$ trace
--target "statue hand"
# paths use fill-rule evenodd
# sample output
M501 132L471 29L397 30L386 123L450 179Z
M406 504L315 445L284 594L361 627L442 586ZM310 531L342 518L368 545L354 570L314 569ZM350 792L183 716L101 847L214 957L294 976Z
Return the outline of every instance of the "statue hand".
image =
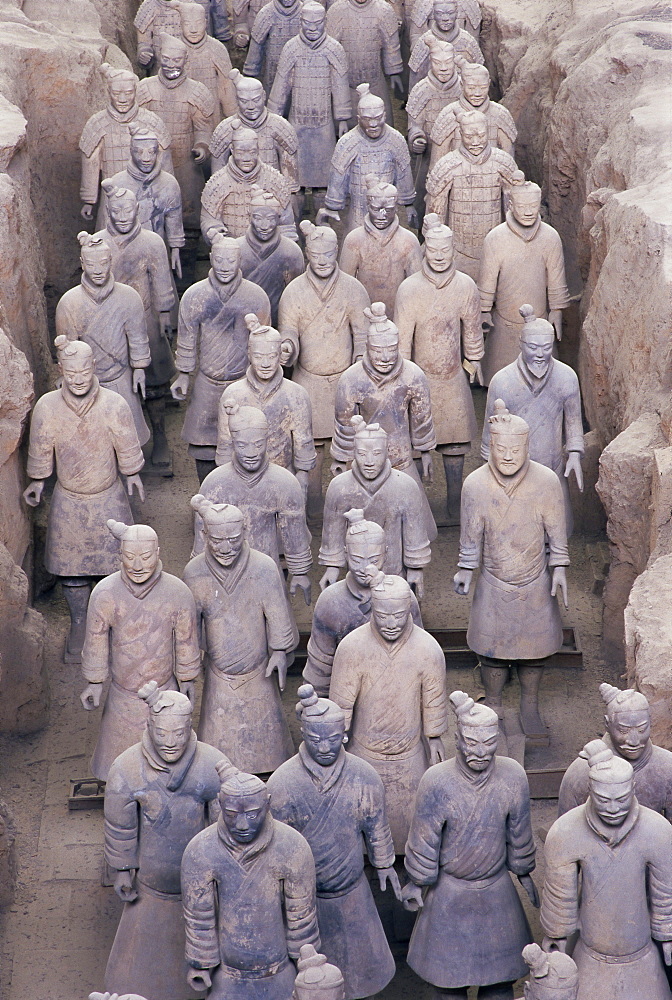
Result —
M196 143L192 149L192 154L193 158L196 163L201 163L205 161L209 154L209 147L204 143Z
M578 489L582 493L584 486L581 462L581 453L576 451L569 451L564 473L565 478L568 478L571 472L574 472L575 477Z
M324 591L329 586L337 582L338 580L340 571L338 567L328 566L319 582L320 591Z
M386 891L388 880L390 885L394 892L396 899L402 901L402 893L398 875L392 866L385 868L379 868L377 872L381 891Z
M484 385L483 378L481 362L479 361L471 361L470 363L475 371L470 375L469 380L470 384L477 384L482 386Z
M421 453L422 479L429 483L433 483L433 462L431 454L428 450Z
M127 490L129 497L132 497L134 486L137 490L140 501L144 502L145 498L145 493L143 484L140 476L138 474L131 476L127 476Z
M278 680L280 691L284 691L286 681L287 669L287 654L283 651L273 651L270 655L265 673L266 678L271 677L273 671L277 669L278 675Z
M80 695L80 700L84 709L90 711L99 707L102 694L103 683L89 683Z
M186 695L193 706L195 698L195 681L191 680L192 681L178 681L179 692Z
M427 138L423 135L418 135L411 141L411 152L417 154L423 154L427 147Z
M538 909L540 906L539 894L531 875L522 875L518 877L519 884L522 886L526 893L532 906Z
M428 739L430 756L430 766L441 762L445 760L445 750L442 739L439 737L432 737Z
M188 970L187 979L192 989L198 993L207 991L211 988L212 982L209 970L205 969L195 969L193 968Z
M152 61L154 57L154 53L152 47L140 47L137 52L137 60L140 65L144 67L148 66Z
M662 947L665 964L668 966L672 966L672 941L662 941Z
M453 579L455 592L459 595L465 596L469 594L473 571L468 569L459 569Z
M407 574L406 576L408 584L415 589L416 596L420 601L424 596L424 579L423 570L413 569L407 569Z
M304 599L306 606L310 606L311 600L311 584L308 576L304 574L295 576L291 576L289 591L292 596L296 593L297 589L301 589L303 592Z
M556 337L559 342L562 338L562 310L550 310L549 313L548 320L555 329Z
M566 570L564 566L556 566L553 570L551 594L554 598L559 590L561 592L565 608L568 608L567 589Z
M414 206L407 206L407 217L408 227L418 229L419 227L419 221L418 217L417 212Z
M408 882L402 889L401 898L404 908L411 912L418 912L424 905L421 887L412 882Z
M25 501L29 506L34 507L39 506L44 488L44 481L37 480L33 480L22 494Z
M324 225L329 219L339 222L341 217L337 211L323 207L318 210L316 217L316 226Z
M179 401L185 401L189 388L189 374L185 373L180 373L171 385L171 394L173 398Z
M484 333L487 333L493 326L492 314L491 311L483 311L481 314L481 322L482 328Z
M545 935L542 940L542 948L546 953L559 952L566 953L567 943L567 938L551 938Z
M182 279L182 273L180 253L180 248L171 248L171 269L174 271L178 278Z
M347 120L340 120L338 123L338 137L339 139L345 135L349 131L348 124Z
M335 477L345 472L346 470L346 464L342 462L337 461L333 461L330 466L330 471L332 476Z
M133 384L132 382L133 392L139 392L143 400L146 398L146 376L144 368L135 368L133 371Z
M287 365L294 351L294 346L291 340L283 340L281 344L281 350L280 361L281 365Z
M306 501L308 488L309 474L306 470L296 470L295 475L296 479L300 484L302 488L304 497L304 502Z
M84 220L89 221L93 218L94 205L88 203L84 203L80 211L80 215Z
M244 30L238 30L234 32L233 40L234 44L237 48L244 48L248 45L249 41L249 34Z
M404 96L404 89L401 75L397 74L394 74L390 76L389 80L395 95L399 100L403 100Z
M137 899L138 895L137 891L134 886L135 876L135 870L124 870L117 873L114 884L114 889L119 898L124 902L132 902Z

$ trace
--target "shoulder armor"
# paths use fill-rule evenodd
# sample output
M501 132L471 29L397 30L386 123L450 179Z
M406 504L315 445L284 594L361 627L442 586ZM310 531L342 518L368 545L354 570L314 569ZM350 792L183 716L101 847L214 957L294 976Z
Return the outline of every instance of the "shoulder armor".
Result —
M459 0L458 7L460 11L474 30L480 26L482 19L482 15L480 5L477 0Z
M273 3L266 3L259 11L255 18L251 33L252 39L258 43L263 42L270 32L274 24L274 7Z
M106 127L105 127L107 115L106 111L102 110L91 116L85 125L80 138L79 144L79 148L84 155L90 157L97 146L106 133Z
M505 170L512 172L518 169L518 166L512 156L498 147L492 146L492 155Z
M426 43L425 37L432 32L426 32L418 38L413 48L409 61L409 69L416 73L419 70L422 64L429 55L429 50Z
M171 145L171 135L160 116L147 108L140 107L137 116L137 120L145 124L149 127L156 131L159 141L159 145L163 150L168 149Z
M444 180L446 180L461 163L461 158L458 151L451 151L440 158L431 170L427 178L427 191L433 194L441 185Z
M432 0L415 0L410 17L412 23L419 27L423 24L428 22L432 12Z
M491 108L493 109L498 128L502 129L511 141L515 141L517 134L517 129L513 118L508 109L498 102L491 102Z
M397 16L391 4L385 0L381 0L375 5L380 12L381 18L381 26L386 35L392 35L398 31L398 23Z
M325 41L324 51L332 68L341 76L347 75L348 71L348 66L347 55L341 43L335 38L328 35Z
M407 100L406 107L407 115L412 118L417 119L428 102L430 96L427 84L425 79L416 82Z
M215 112L215 102L209 90L200 82L190 79L191 86L189 96L189 103L194 106L206 117L212 117Z
M155 4L154 0L143 0L134 19L134 25L138 31L146 31L151 25L156 13Z
M331 162L332 167L343 174L357 154L360 138L357 126L347 132L336 144Z
M298 137L295 129L288 120L277 114L269 112L268 119L271 123L274 137L279 143L288 153L293 154L297 152L298 148Z
M239 121L239 115L233 115L222 120L215 128L209 144L210 146L211 155L215 157L220 157L228 146L230 145L233 131L232 126L233 122Z
M456 113L463 108L458 101L448 105L441 110L435 121L431 134L431 139L433 143L440 144L444 142L456 129L458 125Z
M266 163L262 163L259 178L259 186L273 194L277 197L283 207L286 208L290 201L291 193L289 184L285 177L275 168Z

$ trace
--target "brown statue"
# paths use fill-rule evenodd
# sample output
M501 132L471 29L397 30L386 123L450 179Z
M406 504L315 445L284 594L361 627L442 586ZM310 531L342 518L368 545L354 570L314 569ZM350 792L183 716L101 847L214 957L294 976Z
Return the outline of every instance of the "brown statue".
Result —
M260 79L265 90L269 93L276 77L280 57L285 44L300 33L302 10L302 0L271 0L262 7L254 21L251 32L248 52L244 65L244 72L247 77Z
M177 0L181 26L181 38L187 48L186 76L204 85L211 95L215 104L215 121L220 121L223 117L236 113L236 102L233 84L230 78L231 62L228 52L223 42L213 37L207 33L208 16L205 7L193 0Z
M430 68L429 43L430 35L453 46L456 57L462 57L476 63L483 63L484 59L478 43L470 33L459 27L458 20L458 0L433 0L429 29L424 31L424 25L420 26L422 33L418 33L418 29L411 20L410 30L411 52L409 63L409 86L411 91L418 81L426 76Z
M524 985L524 1000L577 1000L579 983L577 966L570 956L558 951L547 953L537 943L526 945L522 952L522 956L530 970L530 978Z

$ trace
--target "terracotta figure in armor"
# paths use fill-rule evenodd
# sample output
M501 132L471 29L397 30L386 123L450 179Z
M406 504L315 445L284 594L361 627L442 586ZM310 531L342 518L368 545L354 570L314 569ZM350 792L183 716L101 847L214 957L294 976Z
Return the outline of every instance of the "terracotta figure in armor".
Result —
M281 54L285 44L299 34L301 22L302 0L271 0L264 4L255 18L252 27L248 51L243 68L246 77L259 79L267 93L271 91L276 75Z
M193 0L177 0L180 15L181 29L181 38L187 48L186 76L204 85L211 95L215 104L215 123L224 117L236 113L236 102L233 84L230 78L231 61L224 43L207 33L207 9Z
M161 34L166 33L176 38L181 38L181 22L178 5L172 0L143 0L134 19L137 37L137 61L140 66L156 73L160 62L161 44Z
M478 43L470 33L460 28L458 24L458 0L433 0L429 29L419 34L412 21L410 34L411 42L411 53L409 61L409 86L412 91L416 83L427 75L430 69L430 61L429 38L432 36L439 40L452 43L456 57L463 57L472 62L483 64L484 59Z
M412 44L432 26L434 5L433 0L415 0L410 6L410 14L406 17ZM482 18L479 0L457 0L457 26L471 35L478 44Z

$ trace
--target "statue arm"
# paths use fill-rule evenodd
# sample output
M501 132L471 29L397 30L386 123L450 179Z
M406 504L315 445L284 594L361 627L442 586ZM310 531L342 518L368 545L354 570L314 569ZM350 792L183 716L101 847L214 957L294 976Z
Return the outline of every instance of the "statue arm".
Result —
M413 387L410 400L409 415L410 434L412 447L420 451L432 451L436 446L436 439L431 406L429 383L423 373L422 379L418 379Z
M213 33L215 38L223 43L231 40L232 34L226 2L226 0L210 0L210 10L212 17Z
M283 881L287 948L290 957L296 960L303 945L312 943L319 951L320 939L317 918L315 892L315 869L313 857L308 844L303 842L294 849Z
M218 410L218 431L215 461L218 466L224 465L232 460L233 451L231 435L229 430L228 415L224 407L225 402L231 401L235 398L233 394L229 393L225 390L220 399Z
M329 174L327 193L325 197L325 207L332 211L340 211L345 207L347 199L349 195L350 177L350 171L347 169L343 172L333 166L333 160Z
M96 146L90 155L82 153L81 162L80 200L86 204L95 205L98 200L99 194L99 184L101 169L102 139Z
M32 415L30 427L28 460L26 469L28 477L32 480L41 481L48 479L54 469L54 432L57 428L55 418L48 413L47 397L43 397L36 404Z
M332 65L330 74L331 78L331 88L333 117L338 122L348 121L352 116L352 106L348 75L347 70L342 72L336 67Z
M197 363L200 322L195 309L192 305L190 296L186 293L179 304L177 342L175 360L177 369L182 373L190 374L195 370Z
M303 671L303 677L306 682L311 683L320 697L328 697L331 676L334 657L337 646L337 638L334 632L321 617L320 610L320 599L319 597L313 615L310 635L307 648L307 661Z
M197 970L211 970L220 964L220 957L217 924L217 893L215 877L205 858L202 858L197 846L193 850L189 844L183 856L181 868L181 879L186 936L185 957L188 965Z
M337 494L334 489L338 484L338 480L333 480L327 491L325 499L321 545L318 556L319 565L341 568L346 566L345 539L346 524L343 514L351 505L342 508L337 501Z
M354 458L354 428L349 421L359 410L356 390L344 373L339 380L335 399L334 428L330 451L333 459L338 463L345 464Z
M651 932L654 939L663 942L672 942L672 835L666 830L666 836L657 841L655 848L651 844L651 857L648 864L648 891L650 903L651 921Z
M568 844L564 827L562 833L557 830L557 821L549 832L544 848L545 863L546 867L540 918L545 935L555 941L561 941L569 937L579 928L579 867L576 858L572 856L571 849L563 847L563 843Z
M281 115L284 115L289 98L291 94L293 82L293 68L283 49L280 56L275 76L267 102L267 107L270 112Z
M405 851L405 868L415 886L426 886L434 884L438 877L441 846L446 825L445 809L439 800L440 795L435 786L431 772L425 772L418 787L413 817L411 823Z
M317 457L312 430L312 409L310 399L307 394L296 401L293 408L292 451L294 470L299 471L309 472L317 465Z
M414 304L415 297L408 292L403 283L397 292L394 313L394 324L398 327L399 337L399 348L402 359L413 360L413 345L416 323Z
M553 231L554 238L550 249L546 256L546 266L547 292L549 311L562 310L570 304L570 297L566 282L565 266L563 249L561 240L558 233Z
M129 407L117 408L110 419L108 425L108 431L111 436L117 459L118 469L124 475L130 477L136 476L144 466L144 457L139 442L132 414Z
M352 360L353 364L365 354L369 325L364 315L364 310L371 305L369 297L363 285L358 281L350 300L350 325L352 333L353 349Z
M86 635L82 653L82 674L87 683L101 685L106 681L109 675L110 643L112 624L114 616L114 604L112 596L108 593L102 593L94 588L88 606L86 624Z
M451 175L439 169L443 161L439 161L431 171L427 179L426 186L427 193L426 198L426 214L437 213L441 219L445 221L453 179Z
M521 775L517 785L511 788L511 804L506 823L507 857L507 868L519 878L528 875L534 870L536 851L531 821L531 813L529 789L527 780Z
M424 518L418 515L421 499L416 491L420 491L421 487L412 479L414 489L402 515L402 559L405 569L421 570L428 565L431 559L431 549Z
M294 480L294 485L296 489L296 499L288 497L277 516L278 529L282 542L286 565L292 577L304 576L309 572L312 565L312 556L310 546L310 535L306 523L304 498L302 489L298 481Z
M200 675L201 657L199 645L199 628L197 610L193 598L190 593L187 598L177 610L174 627L175 661L175 677L179 683L188 683L194 681Z
M378 869L388 869L394 865L395 857L393 842L390 827L386 817L384 788L379 778L374 784L373 779L368 779L371 783L363 789L362 804L364 814L362 828L367 854L372 865Z
M114 763L109 773L105 791L104 818L105 858L109 866L116 871L136 871L140 864L139 850L140 846L139 809L122 769Z
M481 562L484 531L485 526L482 512L479 508L477 497L472 496L472 490L465 480L462 491L460 545L458 563L460 569L472 571L478 568Z
M344 711L346 730L350 730L354 710L360 690L360 680L359 663L355 661L349 646L344 650L341 643L336 650L333 663L329 693L329 698L337 704Z
M339 267L341 271L356 278L359 266L359 256L356 246L352 238L352 233L348 233L344 239L339 260Z

